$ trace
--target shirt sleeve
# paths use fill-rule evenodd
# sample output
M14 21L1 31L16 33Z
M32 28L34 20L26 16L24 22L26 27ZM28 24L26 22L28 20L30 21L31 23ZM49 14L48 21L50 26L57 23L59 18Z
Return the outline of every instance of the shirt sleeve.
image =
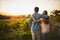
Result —
M30 28L32 24L32 17L30 15L29 24Z
M42 15L42 18L49 18L48 15Z

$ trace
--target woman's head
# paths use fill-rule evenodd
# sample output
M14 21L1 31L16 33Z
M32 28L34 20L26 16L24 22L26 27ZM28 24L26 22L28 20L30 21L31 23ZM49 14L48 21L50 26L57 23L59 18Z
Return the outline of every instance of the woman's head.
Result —
M44 10L43 13L45 15L49 14L48 13L47 10Z

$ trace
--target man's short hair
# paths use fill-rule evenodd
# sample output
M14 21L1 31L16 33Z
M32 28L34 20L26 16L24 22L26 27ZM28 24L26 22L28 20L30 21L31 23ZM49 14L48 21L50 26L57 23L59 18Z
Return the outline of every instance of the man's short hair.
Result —
M39 10L39 7L35 7L34 10L36 12L40 11Z

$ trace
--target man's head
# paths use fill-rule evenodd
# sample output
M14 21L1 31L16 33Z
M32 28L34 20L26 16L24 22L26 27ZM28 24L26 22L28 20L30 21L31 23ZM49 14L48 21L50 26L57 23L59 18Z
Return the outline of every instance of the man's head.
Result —
M39 10L39 7L35 7L34 10L36 12L40 11Z

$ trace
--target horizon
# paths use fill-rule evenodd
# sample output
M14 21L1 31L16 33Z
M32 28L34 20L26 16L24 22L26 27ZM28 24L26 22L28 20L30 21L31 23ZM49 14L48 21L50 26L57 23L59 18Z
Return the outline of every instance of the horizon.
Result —
M18 15L17 14L16 12L16 14L9 12L4 11L0 11L0 14L3 15L12 16L16 16L23 15L32 15L30 14L25 14L21 13Z
M40 14L44 11L42 10L47 10L49 14L51 10L57 10L55 9L60 10L60 0L0 0L0 11L4 12L8 12L4 15L23 15L30 14L34 13L34 7L37 7L35 6L39 7L39 12Z

